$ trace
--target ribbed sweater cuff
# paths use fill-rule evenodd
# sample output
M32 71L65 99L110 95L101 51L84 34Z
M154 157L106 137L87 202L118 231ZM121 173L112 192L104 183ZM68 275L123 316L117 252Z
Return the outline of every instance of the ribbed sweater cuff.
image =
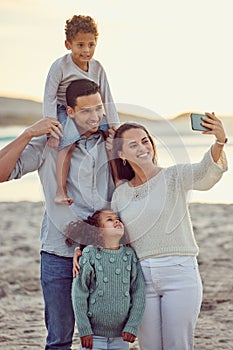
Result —
M137 336L138 327L137 329L137 327L133 327L129 325L126 325L123 330L123 332L131 333L132 334L136 336Z
M78 333L79 337L81 337L89 335L94 334L91 328L92 327L81 327L83 328L78 327Z

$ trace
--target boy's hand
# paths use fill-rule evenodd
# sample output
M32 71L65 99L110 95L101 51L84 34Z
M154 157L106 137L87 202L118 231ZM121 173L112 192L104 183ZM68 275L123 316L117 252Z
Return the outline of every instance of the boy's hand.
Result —
M81 251L80 247L76 247L74 251L73 262L73 278L74 278L79 274L80 268L80 266L78 262L81 255L82 255L82 251Z
M80 337L81 341L82 347L85 348L92 350L93 344L93 337L92 335L88 335L86 336Z
M135 341L136 337L136 336L132 334L127 332L123 332L122 335L123 340L129 342L129 343L133 343Z
M109 153L112 153L113 149L113 140L115 133L117 129L117 127L116 126L112 126L108 131L108 135L106 139L106 148Z

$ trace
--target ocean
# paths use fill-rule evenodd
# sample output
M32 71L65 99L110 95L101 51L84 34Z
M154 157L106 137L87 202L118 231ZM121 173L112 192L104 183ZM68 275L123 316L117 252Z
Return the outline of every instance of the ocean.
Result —
M182 135L174 127L170 125L170 129L168 133L161 131L155 122L148 122L148 127L152 134L156 139L158 158L159 165L163 167L179 163L196 162L200 160L202 156L208 149L212 141L211 136L202 135L198 133L189 133L182 131ZM36 171L25 176L21 179L0 184L0 202L7 202L30 201L34 202L44 201L43 191ZM232 183L233 177L233 159L231 155L233 154L233 144L229 143L225 148L228 160L229 170L224 174L222 179L211 189L207 191L191 191L189 198L189 202L220 203L233 203ZM24 127L5 127L0 129L0 149L7 144L23 131Z

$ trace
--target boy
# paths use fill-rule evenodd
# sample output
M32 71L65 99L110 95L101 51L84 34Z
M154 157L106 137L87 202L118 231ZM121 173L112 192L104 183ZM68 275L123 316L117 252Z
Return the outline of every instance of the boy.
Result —
M70 82L77 79L89 79L97 83L100 87L100 94L105 107L106 119L103 120L100 127L103 130L107 130L113 125L118 125L119 121L117 113L110 90L105 71L100 63L93 58L98 38L98 32L96 22L90 16L76 15L66 21L65 34L66 34L65 47L72 52L56 60L51 67L46 82L44 96L44 116L54 118L59 120L64 128L63 132L63 136L60 141L56 168L57 178L57 189L55 199L55 203L69 205L73 203L73 198L68 196L66 186L66 181L69 170L70 162L75 142L79 140L79 133L73 122L67 117L66 110L67 104L65 96L66 89ZM52 147L57 147L58 143L56 139L52 138L47 143Z

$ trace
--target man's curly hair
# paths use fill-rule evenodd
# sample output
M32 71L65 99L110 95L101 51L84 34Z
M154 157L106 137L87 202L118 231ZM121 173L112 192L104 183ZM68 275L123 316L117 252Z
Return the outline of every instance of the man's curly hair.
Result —
M97 25L95 21L90 16L80 15L74 15L73 17L67 20L66 21L65 32L67 41L72 42L78 32L86 33L90 33L94 34L95 38L96 41L97 39L99 34L98 33Z

